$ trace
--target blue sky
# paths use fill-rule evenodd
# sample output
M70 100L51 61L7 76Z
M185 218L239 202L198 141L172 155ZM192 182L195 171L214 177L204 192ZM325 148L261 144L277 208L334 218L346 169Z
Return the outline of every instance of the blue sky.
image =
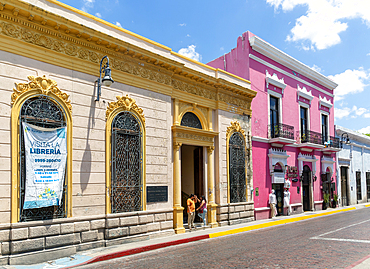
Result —
M206 63L228 52L236 46L237 37L248 30L305 64L340 84L335 91L335 123L350 129L357 130L363 133L370 133L370 0L229 0L197 1L193 0L183 1L155 0L60 0L62 2L169 47L173 50L201 62Z

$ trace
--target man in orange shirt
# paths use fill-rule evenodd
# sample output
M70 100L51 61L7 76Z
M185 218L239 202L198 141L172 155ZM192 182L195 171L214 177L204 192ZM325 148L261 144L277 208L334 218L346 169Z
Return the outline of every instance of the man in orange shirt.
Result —
M196 227L194 227L195 211L195 201L197 197L193 194L191 194L187 200L187 206L188 220L188 224L189 230L193 230L191 229Z

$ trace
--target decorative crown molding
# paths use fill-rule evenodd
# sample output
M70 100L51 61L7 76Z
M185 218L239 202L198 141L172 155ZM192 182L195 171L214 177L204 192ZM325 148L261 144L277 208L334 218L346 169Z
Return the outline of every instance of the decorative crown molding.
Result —
M227 127L227 130L226 135L228 139L230 137L232 133L236 132L240 132L243 136L246 142L246 137L245 132L242 128L239 122L237 121L233 121L235 122L231 122L231 126Z
M284 78L278 79L278 77L276 73L273 73L273 75L270 75L267 69L266 72L266 79L267 87L271 84L282 89L282 93L283 93L285 88L287 85L284 81Z
M298 90L297 92L298 96L302 97L308 100L309 100L310 103L313 99L314 98L311 92L306 89L307 88L303 86L302 88L301 88L298 83L297 86L297 90Z
M136 103L136 101L132 98L128 97L128 95L124 96L116 96L117 100L116 102L109 102L106 113L106 119L110 116L113 111L119 108L123 108L125 111L129 111L134 112L140 117L143 123L145 123L145 117L143 113L143 109L139 108Z
M322 99L321 95L319 95L320 103L319 101L320 107L323 106L328 107L330 109L333 105L330 99L329 101L326 97L325 95Z
M20 83L16 84L16 89L13 88L13 92L11 98L11 104L13 105L16 101L23 93L33 90L43 95L50 95L51 93L59 97L65 104L70 111L72 111L72 107L69 99L69 95L61 91L57 86L57 82L51 79L47 79L45 75L41 77L28 76L29 83Z

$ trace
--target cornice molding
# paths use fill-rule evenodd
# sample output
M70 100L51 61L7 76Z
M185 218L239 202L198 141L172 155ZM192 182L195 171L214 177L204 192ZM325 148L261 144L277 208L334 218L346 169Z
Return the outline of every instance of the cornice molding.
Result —
M333 97L334 95L331 93L311 83L292 74L270 63L252 54L249 54L249 58L254 60L283 74L291 78L307 85L329 96Z
M227 80L223 77L217 78L184 66L184 64L164 57L126 43L121 40L103 34L73 23L68 21L68 31L59 22L67 20L55 15L54 19L50 13L47 21L42 16L42 12L37 9L26 10L21 8L17 15L13 15L10 5L6 4L0 14L0 26L2 30L0 34L0 41L4 41L4 50L27 57L94 75L94 68L103 56L108 55L111 59L111 68L122 73L115 76L118 82L140 87L148 84L148 80L161 84L163 86L152 84L149 89L173 96L178 94L173 89L192 95L201 97L209 100L208 105L214 109L231 109L240 114L244 113L251 114L251 102L256 92ZM74 27L85 30L89 35L75 31ZM134 80L125 74L139 78L141 80ZM22 2L11 0L11 2L21 5ZM13 46L15 38L17 46ZM70 62L75 62L71 67ZM99 39L94 37L99 35Z
M285 53L260 38L256 36L253 36L248 39L252 48L252 49L293 70L299 73L328 88L332 90L339 86L335 82L304 64Z

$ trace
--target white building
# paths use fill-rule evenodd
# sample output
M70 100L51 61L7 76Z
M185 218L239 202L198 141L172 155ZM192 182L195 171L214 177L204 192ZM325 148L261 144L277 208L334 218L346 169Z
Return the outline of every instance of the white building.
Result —
M337 166L338 184L337 188L338 192L339 205L344 206L367 202L370 200L370 137L352 130L340 126L336 126L336 135L340 138L343 149L337 155Z

